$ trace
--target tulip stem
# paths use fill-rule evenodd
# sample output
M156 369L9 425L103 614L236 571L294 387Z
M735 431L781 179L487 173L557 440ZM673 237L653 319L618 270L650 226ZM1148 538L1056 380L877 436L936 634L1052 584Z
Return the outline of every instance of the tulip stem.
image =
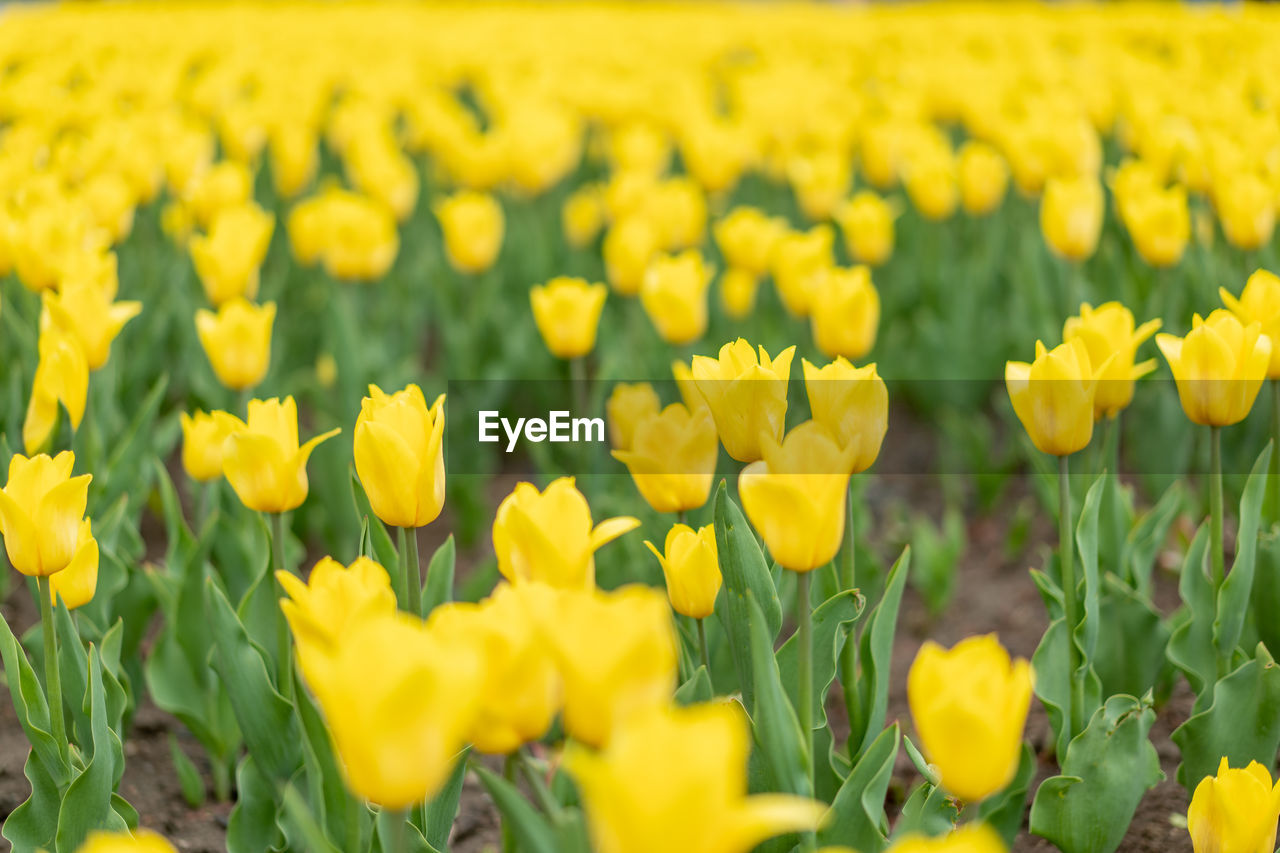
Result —
M536 767L530 754L522 749L521 754L521 760L522 768L531 787L542 809L554 820L560 816L561 809L560 805L551 792L540 770Z
M1223 522L1223 477L1222 472L1220 426L1210 426L1211 461L1210 488L1210 523L1212 576L1215 596L1222 586L1225 576L1225 567Z
M1272 452L1270 460L1269 482L1270 492L1270 511L1268 517L1272 524L1280 519L1280 379L1271 379L1269 383L1271 389L1272 405Z
M68 747L63 706L56 632L56 628L53 619L51 597L51 580L47 577L37 576L37 593L39 600L42 628L46 688L52 732L61 757L65 762L68 757Z
M812 624L810 602L810 576L808 572L798 572L797 577L797 599L796 603L798 624L797 632L798 648L798 715L804 735L806 770L811 792L813 787L812 684L813 680L812 663L812 639L811 634Z
M505 853L514 853L516 849L516 841L512 822L504 816L501 822L501 850ZM516 750L506 755L503 765L503 778L514 787L516 784L516 769L519 763L519 754Z
M410 850L406 829L408 818L407 810L397 809L389 812L387 816L388 837L383 853L406 853Z
M1069 456L1059 456L1059 553L1068 657L1068 714L1065 723L1069 728L1067 742L1082 729L1083 698L1082 689L1083 684L1077 677L1077 671L1080 665L1079 652L1074 639L1074 633L1078 623L1078 594L1074 566L1074 545L1072 537L1072 519L1069 471Z
M697 617L696 621L699 644L700 656L701 663L707 674L709 682L711 675L711 669L709 659L708 645L705 626L705 620Z
M422 617L422 597L423 593L418 541L416 529L408 528L400 528L401 558L407 586L407 609L416 616Z
M282 609L277 606L277 688L283 697L291 702L293 697L292 656L289 627ZM285 541L286 529L284 513L271 513L272 560L276 571L287 571L285 564ZM283 598L288 595L276 579L278 598Z
M576 410L576 414L580 416L585 415L587 410L586 393L586 379L587 375L585 357L575 357L570 360L569 368L572 400Z

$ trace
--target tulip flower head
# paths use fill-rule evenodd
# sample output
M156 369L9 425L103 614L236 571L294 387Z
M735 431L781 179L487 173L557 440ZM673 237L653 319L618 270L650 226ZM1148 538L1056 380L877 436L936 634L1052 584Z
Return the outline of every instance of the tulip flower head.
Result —
M997 150L988 144L971 139L960 148L957 163L961 200L964 211L971 217L985 217L999 208L1007 192L1009 180L1009 168Z
M1267 379L1280 379L1280 308L1280 277L1266 270L1258 269L1250 276L1239 298L1234 297L1226 288L1219 288L1219 293L1225 306L1246 326L1255 323L1259 324L1262 331L1272 342L1271 356L1267 371Z
M784 568L798 572L806 572L827 564L836 554L843 538L849 476L857 459L857 448L851 444L842 447L826 427L815 421L807 421L792 429L780 444L768 434L761 435L763 459L745 467L739 477L739 493L747 518L763 538L772 558Z
M1231 768L1225 755L1220 762L1216 776L1207 776L1200 781L1195 790L1187 813L1187 826L1195 853L1260 853L1273 851L1276 845L1277 822L1280 818L1280 783L1273 784L1269 770L1257 761L1251 761L1246 768Z
M1030 705L1033 677L1029 662L1011 659L994 634L968 638L948 650L929 640L922 646L908 673L908 702L926 759L939 770L942 788L966 803L977 803L1005 788L1015 775L1020 759L1023 731Z
M198 410L194 414L180 413L180 421L183 435L182 462L187 475L199 482L209 482L223 476L222 461L224 444L233 424L226 419Z
M443 232L446 258L456 271L466 274L477 274L488 270L493 264L503 243L504 219L502 208L493 196L465 190L436 202L434 210Z
M160 835L147 829L139 828L131 833L127 831L116 832L98 831L91 832L86 838L83 844L76 849L75 853L177 853L176 848Z
M613 450L612 455L627 467L640 493L656 512L679 512L699 508L705 504L711 489L719 446L712 416L705 407L691 413L683 403L674 403L644 418L636 424L628 450Z
M1113 417L1129 405L1133 397L1135 380L1153 371L1157 365L1154 359L1135 364L1136 350L1162 326L1159 319L1149 321L1136 328L1132 312L1120 303L1112 301L1095 308L1088 303L1082 303L1079 315L1070 318L1064 323L1063 340L1081 339L1084 343L1092 365L1107 365L1097 372L1098 379L1094 399L1095 418Z
M66 409L72 429L78 429L86 408L89 377L89 366L84 350L77 338L52 325L42 331L37 342L39 358L33 381L31 396L22 429L24 448L29 455L44 447L49 440L57 423L60 404Z
M720 302L726 314L735 319L740 319L750 315L755 305L759 282L758 278L747 270L729 267L720 278Z
M270 302L257 306L242 298L234 298L221 306L216 313L202 309L196 312L195 323L201 344L219 381L227 388L238 391L255 387L265 376L270 364L271 339L276 310L275 302Z
M127 322L143 310L141 303L134 301L113 301L114 294L94 281L75 280L65 282L56 293L48 290L42 292L44 311L41 320L42 326L54 325L77 340L84 352L88 369L96 370L105 365L109 357L112 343Z
M754 280L768 273L773 252L779 239L786 233L786 223L784 219L767 215L758 208L742 206L735 208L715 224L713 231L716 242L728 266L750 274Z
M606 413L610 442L614 450L625 451L631 448L636 425L651 415L658 415L661 405L658 396L652 385L646 381L642 383L620 383L615 386L606 403Z
M812 293L817 278L834 264L833 246L834 234L830 226L823 224L804 232L788 232L778 239L773 252L771 269L776 288L786 310L795 317L804 318L809 316L813 306Z
M893 206L873 191L865 190L856 193L850 201L836 212L836 218L844 237L849 252L857 262L874 267L883 265L892 254L895 241L895 220L898 213Z
M632 214L614 222L605 235L602 251L609 283L614 292L622 296L634 296L640 292L650 262L660 249L660 235L658 229L647 217L637 214Z
M65 569L49 576L51 604L55 608L60 600L70 610L83 606L92 600L96 591L100 558L99 545L93 535L90 520L86 518L80 522L73 558Z
M678 360L672 363L672 374L682 400L691 413L703 409L710 411L709 405L699 389L692 373L691 365ZM657 411L657 404L652 411Z
M1056 456L1067 456L1087 446L1092 436L1098 375L1091 362L1087 345L1079 336L1051 350L1037 340L1035 361L1031 363L1009 361L1006 365L1006 384L1015 412L1038 450ZM1103 372L1111 366L1104 363Z
M594 241L604 224L605 214L599 186L592 184L580 188L567 198L562 208L562 227L567 244L574 248L584 248Z
M710 284L712 273L697 250L687 250L676 256L659 256L652 261L645 275L640 294L642 306L662 339L668 344L683 345L696 341L706 330L708 319L706 294Z
M235 298L255 299L259 285L259 270L266 255L274 228L274 217L251 201L217 211L208 234L193 236L189 244L191 256L207 298L216 308Z
M1091 176L1072 178L1051 178L1047 181L1040 208L1041 230L1051 250L1058 256L1070 261L1083 261L1094 253L1100 236L1104 212L1104 198L1101 185Z
M19 573L34 577L47 577L63 571L78 560L87 560L86 548L93 547L93 561L96 566L96 542L81 535L86 531L84 518L91 475L70 476L76 459L72 452L65 451L54 457L42 454L29 458L17 453L10 460L7 483L0 492L0 527L10 563Z
M354 456L357 473L375 514L386 524L407 528L423 527L439 517L445 498L445 473L443 443L445 394L438 396L428 410L420 387L411 384L404 389L389 395L375 385L369 385L369 396L363 399L354 434Z
M945 835L932 838L918 835L907 835L890 846L888 853L1008 853L1001 835L985 823L967 823Z
M773 835L816 829L827 807L817 801L785 794L747 795L747 768L750 745L749 727L740 709L732 703L707 703L686 708L658 707L639 715L618 730L606 749L596 753L574 745L566 755L566 768L580 786L594 847L602 853L644 853L671 848L673 842L682 849L707 853L745 853ZM647 783L661 778L660 787Z
M599 320L608 292L605 284L589 284L585 279L560 276L543 285L536 285L531 289L530 298L535 322L546 346L555 357L568 360L582 357L590 353L595 345Z
M224 411L215 415L228 421L229 432L223 451L224 474L243 504L250 509L261 512L278 513L295 509L305 500L308 490L306 464L315 446L341 432L336 428L299 445L296 402L291 395L285 399L251 400L248 404L248 417L246 423Z
M806 391L813 419L827 428L842 447L853 450L856 454L851 473L858 473L870 467L878 457L888 424L888 391L874 364L856 369L841 356L821 369L803 359L802 366Z
M499 504L493 525L493 542L501 574L513 583L535 581L559 588L591 588L594 584L595 575L594 552L605 544L639 526L639 520L631 517L619 517L606 519L593 527L590 509L585 497L576 487L572 476L556 479L541 493L532 483L521 483Z
M1183 339L1167 333L1157 335L1156 342L1168 362L1173 373L1184 412L1193 423L1220 427L1238 423L1248 415L1267 375L1272 356L1272 340L1262 332L1260 323L1253 322L1246 326L1231 312L1218 308L1206 318L1194 315L1192 329Z
M712 412L718 434L728 454L739 462L752 462L762 458L761 437L764 433L777 441L782 439L787 403L787 386L795 346L787 348L771 359L762 346L757 352L745 339L740 338L721 347L717 358L694 356L691 370L695 384Z
M811 294L811 326L816 346L828 357L843 357L856 360L865 356L874 347L880 316L880 300L868 267L860 265L850 269L833 267L816 276Z
M1276 192L1262 178L1248 171L1226 177L1213 188L1214 205L1226 239L1233 246L1244 251L1255 251L1270 242L1275 230L1276 218Z
M1124 221L1136 248L1143 260L1152 267L1163 268L1175 266L1181 259L1191 236L1191 222L1185 187L1176 187L1167 190L1159 189L1140 191L1121 205Z
M695 530L685 524L675 524L668 532L662 553L647 539L645 545L658 559L663 569L669 600L674 611L690 618L700 619L711 615L714 611L715 601L722 584L714 527L710 525Z

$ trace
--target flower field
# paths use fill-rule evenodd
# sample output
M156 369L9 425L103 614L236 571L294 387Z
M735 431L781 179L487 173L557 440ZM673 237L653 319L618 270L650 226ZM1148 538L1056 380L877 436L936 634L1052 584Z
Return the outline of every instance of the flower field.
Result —
M1265 6L1143 4L431 3L289 2L10 4L0 13L0 461L9 460L0 499L0 661L10 703L0 703L0 835L15 853L408 853L885 853L1004 853L1008 851L1274 853L1280 800L1280 257L1274 232L1280 201L1280 13Z

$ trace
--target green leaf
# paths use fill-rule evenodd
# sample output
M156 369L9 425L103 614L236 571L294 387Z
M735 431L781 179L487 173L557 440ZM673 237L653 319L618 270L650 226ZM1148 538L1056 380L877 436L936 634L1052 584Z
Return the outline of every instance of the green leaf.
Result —
M1272 447L1269 443L1255 463L1247 481L1240 505L1239 528L1236 540L1236 553L1231 569L1223 583L1218 596L1216 618L1213 628L1215 645L1221 655L1229 657L1236 649L1239 643L1249 605L1249 597L1253 588L1259 530Z
M1216 611L1212 585L1206 572L1209 538L1207 524L1202 524L1186 554L1179 581L1179 592L1190 617L1174 628L1168 646L1167 655L1171 663L1182 672L1197 695L1197 707L1208 698L1207 688L1215 682L1217 675L1212 629Z
M424 812L424 835L428 844L439 851L446 848L452 827L457 814L468 764L469 747L455 758L453 771L445 786L426 804Z
M783 687L777 662L773 653L766 619L755 602L754 594L748 590L746 596L751 616L749 624L750 646L755 688L755 703L752 715L754 736L764 755L774 783L774 790L808 796L810 784L807 769L812 758L806 754L807 744L800 723Z
M56 787L61 788L68 783L70 770L62 756L59 745L51 734L51 720L46 696L24 650L5 619L0 618L0 655L3 659L6 679L17 717L32 748L40 757L41 770L50 776Z
M699 665L690 678L675 691L674 700L678 705L685 706L709 701L714 698L711 682L705 667Z
M813 728L826 728L827 719L824 699L835 679L838 660L848 632L845 627L856 621L863 611L865 600L856 589L837 593L814 609L812 614L813 672L811 707L814 711ZM776 657L787 693L793 707L798 707L798 636L792 635L778 651Z
M328 830L330 837L345 839L349 817L347 808L349 796L333 751L332 741L318 709L299 678L294 678L295 704L303 733L303 755L311 802L310 810Z
M1168 537L1168 532L1177 516L1185 498L1185 490L1180 481L1175 481L1163 494L1157 504L1141 517L1128 533L1124 543L1121 559L1125 572L1124 576L1142 596L1149 597L1151 593L1151 576L1158 553Z
M1207 707L1192 716L1173 733L1172 739L1179 747L1182 759L1177 772L1178 782L1192 791L1201 779L1216 772L1221 757L1226 756L1233 767L1243 767L1255 759L1270 769L1280 748L1280 669L1264 645L1259 643L1254 656L1212 687L1212 700Z
M299 743L300 735L292 706L274 689L263 656L250 640L244 626L237 617L222 591L211 580L206 583L215 644L212 653L213 665L228 695L240 729L260 772L281 781L289 780L300 764Z
M1098 647L1092 663L1102 685L1102 695L1109 696L1118 694L1141 695L1154 686L1168 666L1166 654L1171 631L1151 602L1115 575L1108 574L1104 576L1100 608Z
M285 787L282 800L284 815L295 827L306 845L306 850L310 853L339 853L339 849L331 843L309 808L305 800L292 783Z
M456 548L454 538L451 533L434 553L428 565L426 583L423 593L423 615L424 619L435 607L452 600L456 560Z
M152 426L163 400L169 377L165 374L158 378L137 410L135 416L121 435L115 437L112 451L104 466L93 470L107 472L107 476L103 479L101 491L91 506L91 510L111 503L130 488L141 490L148 486L144 478L138 475L147 467L139 463L140 454L151 451L150 442L154 436Z
M198 769L188 756L182 750L176 737L171 732L168 738L171 760L180 785L181 793L188 806L194 809L199 807L203 804L206 792L203 780Z
M64 794L59 810L55 846L59 851L74 851L81 845L89 832L96 829L127 830L126 822L112 809L112 796L115 779L119 739L108 725L101 664L96 647L90 645L88 683L83 703L91 723L91 741L81 744L82 749L91 744L92 752L84 768L71 783Z
M885 800L898 752L900 732L897 722L880 732L864 752L837 793L832 803L830 820L819 833L819 843L823 845L844 845L865 853L879 853L887 846L887 837L881 829L886 823Z
M237 769L236 777L237 801L230 814L227 826L226 843L228 853L258 853L280 850L283 837L277 825L279 807L277 791L270 778L259 770L253 755L245 757Z
M481 783L489 794L502 816L504 823L510 826L519 844L519 849L528 853L558 853L557 836L550 824L525 798L514 785L478 764L473 767Z
M889 572L883 596L867 617L861 637L861 670L858 682L858 693L862 712L857 727L850 731L849 744L859 744L858 750L850 750L853 755L861 755L884 728L888 705L893 645L899 610L911 559L911 548L907 546Z
M768 644L770 648L781 627L782 612L776 589L754 534L741 511L728 495L725 483L721 481L716 491L713 504L713 515L723 586L715 606L716 615L725 632L745 706L754 707L753 661L747 653L751 646L749 592L766 620Z
M911 834L919 834L931 837L943 835L951 831L955 826L958 814L954 801L950 799L942 788L924 782L917 787L904 804L898 821L894 828L893 838L898 839Z
M386 528L373 512L352 464L350 468L350 482L356 515L367 523L368 536L372 551L369 556L384 567L395 578L397 574L396 569L399 559L395 545Z
M24 772L31 786L31 792L27 799L11 812L3 824L3 837L10 841L14 850L19 851L52 850L57 829L58 813L61 800L59 787L49 773L43 760L37 752L31 751L27 756Z
M1164 778L1157 753L1147 736L1156 715L1149 702L1122 695L1109 698L1094 714L1084 732L1070 742L1060 775L1046 780L1037 791L1030 814L1030 831L1050 841L1066 853L1112 853L1118 848L1144 792Z
M1029 744L1024 743L1019 764L1013 779L1005 789L981 802L977 809L977 818L988 824L1000 834L1009 848L1013 847L1016 836L1021 828L1026 808L1028 790L1036 769L1036 757Z
M1081 653L1081 666L1075 677L1083 678L1093 659L1097 637L1100 582L1098 564L1098 515L1104 489L1108 478L1104 475L1097 478L1087 493L1075 531L1075 543L1079 553L1083 570L1080 583L1083 587L1083 613L1075 632L1075 642ZM1091 716L1094 709L1087 708L1084 716Z
M1044 705L1049 718L1050 726L1055 736L1055 754L1061 757L1065 756L1071 736L1067 716L1071 689L1068 669L1065 619L1057 618L1052 621L1032 657L1032 666L1035 673L1034 691ZM1085 708L1096 708L1101 702L1101 684L1094 670L1090 668L1085 672L1084 694Z
M1274 531L1263 535L1260 545L1261 557L1259 570L1255 573L1253 593L1250 602L1253 610L1254 622L1260 638L1274 655L1280 652L1280 620L1274 616L1280 612L1280 537Z

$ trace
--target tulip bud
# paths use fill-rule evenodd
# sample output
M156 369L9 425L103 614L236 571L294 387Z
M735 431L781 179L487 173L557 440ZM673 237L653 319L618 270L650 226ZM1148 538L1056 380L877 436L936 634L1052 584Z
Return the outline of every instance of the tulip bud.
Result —
M962 204L966 213L973 217L987 216L999 208L1006 194L1009 180L1009 170L1004 160L996 149L985 143L971 139L961 147L958 159L958 170Z
M296 402L290 395L282 402L278 399L249 401L247 423L223 411L214 415L228 420L229 435L224 445L223 456L224 474L243 504L254 511L273 513L289 511L301 505L308 493L307 462L315 446L341 432L336 428L299 445Z
M613 456L626 465L642 496L656 512L680 512L698 508L705 504L711 489L719 446L711 413L704 407L691 414L683 404L675 403L642 419L636 424L630 447L625 450L613 450Z
M646 382L632 384L620 383L614 387L606 403L606 412L610 442L615 451L625 451L631 449L634 432L638 423L651 415L657 415L660 409L660 401L656 392L650 384Z
M669 600L674 611L688 617L699 619L709 616L714 612L715 601L722 584L722 578L719 566L714 528L710 524L695 531L685 524L675 524L668 532L664 546L665 553L661 552L647 539L644 543L658 559L663 569Z
M834 267L825 270L815 278L811 295L812 306L811 325L815 343L819 350L829 357L841 356L856 360L866 355L874 345L880 317L880 302L878 292L872 283L869 267L857 266L850 269Z
M535 322L545 344L555 357L568 360L588 355L595 345L599 320L608 293L604 284L590 284L583 279L562 276L553 279L545 285L536 285L531 289L530 298Z
M944 789L966 803L977 803L1005 788L1012 781L1020 760L1023 731L1030 706L1033 679L1030 664L1022 659L1012 660L994 634L967 638L949 650L927 640L919 651L908 673L908 702L926 759L937 769Z
M1085 344L1091 365L1106 365L1105 369L1097 370L1098 381L1094 398L1095 418L1112 417L1129 405L1133 397L1135 380L1156 369L1154 359L1135 365L1136 349L1160 328L1161 320L1152 320L1135 329L1133 314L1120 303L1112 301L1094 308L1086 302L1081 305L1081 314L1066 321L1063 332L1064 342L1079 338Z
M189 477L200 482L208 482L222 477L223 471L222 464L225 441L233 426L228 420L197 410L192 416L184 412L179 415L183 436L182 463Z
M782 439L787 403L787 385L795 346L787 348L772 360L762 346L758 354L744 338L721 346L718 358L695 356L691 365L694 382L712 412L717 432L729 455L740 462L751 462L761 458L761 435L767 434L777 441Z
M274 228L274 217L251 201L219 210L214 217L208 234L193 237L188 244L191 256L207 298L216 308L235 298L254 299L259 288L259 270L265 258Z
M708 320L706 293L710 283L711 273L697 250L688 250L676 256L660 256L653 261L645 275L640 294L643 308L663 340L668 344L681 345L692 343L702 336L706 329Z
M435 520L443 508L446 484L443 443L445 394L438 396L429 410L419 386L411 384L402 390L388 396L374 384L369 386L369 396L363 399L354 434L354 457L357 473L375 514L386 524L406 528L422 527Z
M271 335L277 306L272 301L258 307L240 297L223 304L216 313L202 309L197 311L195 319L198 336L218 380L227 388L238 391L255 387L265 377L270 363Z
M1260 325L1262 333L1268 337L1272 344L1270 360L1267 371L1267 379L1280 379L1280 278L1267 270L1259 269L1250 276L1239 298L1235 298L1226 288L1219 288L1219 293L1226 307L1245 325L1256 323Z
M856 447L841 448L829 431L817 422L808 421L792 429L780 444L766 433L761 436L763 459L745 467L739 477L739 493L747 518L762 537L773 559L784 568L798 572L810 571L831 562L843 540L848 482L856 457Z
M553 481L542 493L531 483L520 483L499 505L492 528L493 542L501 574L513 583L536 581L560 588L588 588L594 585L595 575L594 552L607 543L639 526L638 519L627 517L606 519L593 527L589 504L569 476Z
M871 190L863 190L854 195L851 201L837 211L836 218L843 234L849 252L858 263L874 266L883 265L892 254L895 240L895 211L891 205Z
M29 458L17 453L10 460L7 483L0 492L0 526L10 563L18 571L26 576L47 577L63 571L79 558L85 547L97 548L91 537L86 541L82 536L90 475L70 476L76 458L72 452L65 451L54 457L42 454Z
M1071 261L1082 261L1091 256L1096 249L1102 226L1104 201L1101 185L1092 176L1067 179L1051 177L1046 183L1040 209L1041 230L1051 250L1058 256Z
M1087 346L1081 338L1077 337L1051 350L1047 350L1041 341L1036 342L1036 359L1032 364L1011 361L1006 364L1006 384L1015 412L1037 448L1042 452L1057 456L1067 456L1087 446L1092 436L1094 417L1094 404L1098 375L1092 366Z
M856 369L841 356L821 369L802 359L805 386L813 419L825 427L843 448L854 450L855 456L851 473L858 473L870 467L878 456L888 426L888 394L884 382L878 375L875 364Z
M1246 326L1231 312L1218 308L1206 319L1194 314L1192 331L1184 339L1168 334L1158 334L1155 341L1168 362L1173 373L1184 412L1194 423L1212 426L1228 426L1244 420L1254 403L1271 364L1273 345L1271 339L1261 331L1261 325L1255 321Z
M492 196L465 190L437 202L434 208L443 232L446 257L455 270L469 275L483 272L492 266L503 243L504 229L504 216L501 206Z
M1246 768L1229 768L1228 758L1224 756L1220 762L1216 776L1206 776L1197 784L1187 814L1187 826L1195 853L1259 853L1273 850L1276 845L1277 821L1280 817L1280 783L1273 784L1269 770L1257 761L1251 761Z

